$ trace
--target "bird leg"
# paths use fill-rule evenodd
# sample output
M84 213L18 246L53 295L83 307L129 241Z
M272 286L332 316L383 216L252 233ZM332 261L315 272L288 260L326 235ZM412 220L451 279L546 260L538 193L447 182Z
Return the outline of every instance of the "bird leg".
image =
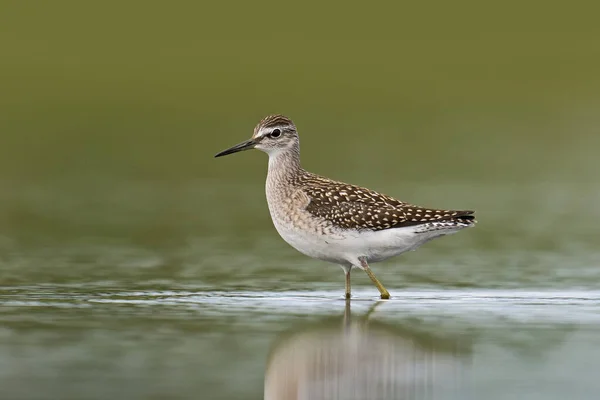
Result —
M345 270L345 297L346 299L350 299L351 297L351 275L350 277L351 268L347 268L349 269Z
M381 299L387 299L391 298L389 293L382 284L377 278L370 268L366 260L366 257L359 257L359 259L361 266L378 289L381 295Z

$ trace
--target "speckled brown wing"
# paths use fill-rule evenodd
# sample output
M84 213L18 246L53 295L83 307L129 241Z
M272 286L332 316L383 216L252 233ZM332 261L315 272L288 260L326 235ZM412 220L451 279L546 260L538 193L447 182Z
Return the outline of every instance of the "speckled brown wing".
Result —
M374 231L395 228L425 224L438 221L452 221L469 224L474 222L473 211L460 211L425 208L402 202L386 195L364 188L339 182L334 182L314 175L309 177L305 176L303 190L310 198L310 202L305 209L313 215L328 220L335 226L345 229L370 230Z

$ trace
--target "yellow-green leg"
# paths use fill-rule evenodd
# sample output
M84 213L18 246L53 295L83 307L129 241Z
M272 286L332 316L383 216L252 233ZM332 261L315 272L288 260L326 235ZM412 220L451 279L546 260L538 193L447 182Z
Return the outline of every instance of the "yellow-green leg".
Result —
M367 262L365 257L360 257L359 260L361 264L362 267L372 281L378 289L381 295L381 299L387 299L391 298L389 293L382 284L377 278L370 268Z

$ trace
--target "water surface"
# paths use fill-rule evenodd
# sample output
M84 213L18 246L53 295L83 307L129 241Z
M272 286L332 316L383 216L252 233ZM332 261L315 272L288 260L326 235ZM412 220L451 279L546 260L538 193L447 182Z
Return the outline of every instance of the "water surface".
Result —
M380 399L413 398L463 399L468 398L591 398L598 388L597 376L600 323L600 291L438 290L406 291L389 301L376 300L371 290L360 289L351 303L346 303L337 291L264 292L185 290L118 290L108 287L43 286L39 287L2 288L1 373L5 398L49 398L58 394L63 398L99 399L106 398L207 398L228 398L261 397L264 382L264 398L375 398Z

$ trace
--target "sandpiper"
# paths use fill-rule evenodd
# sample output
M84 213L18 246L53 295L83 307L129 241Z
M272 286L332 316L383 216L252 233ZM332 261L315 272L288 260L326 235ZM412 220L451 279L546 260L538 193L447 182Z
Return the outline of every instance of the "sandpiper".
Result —
M350 272L354 267L364 270L379 290L382 299L389 299L390 294L376 277L369 265L417 248L431 239L453 233L475 225L474 211L443 210L412 205L366 188L340 182L316 175L301 168L299 138L296 127L290 119L282 115L268 116L258 123L250 139L214 155L218 157L255 148L265 152L269 155L268 173L266 181L266 194L269 210L276 230L287 243L305 255L340 265L346 274L345 296L348 300L351 296Z

